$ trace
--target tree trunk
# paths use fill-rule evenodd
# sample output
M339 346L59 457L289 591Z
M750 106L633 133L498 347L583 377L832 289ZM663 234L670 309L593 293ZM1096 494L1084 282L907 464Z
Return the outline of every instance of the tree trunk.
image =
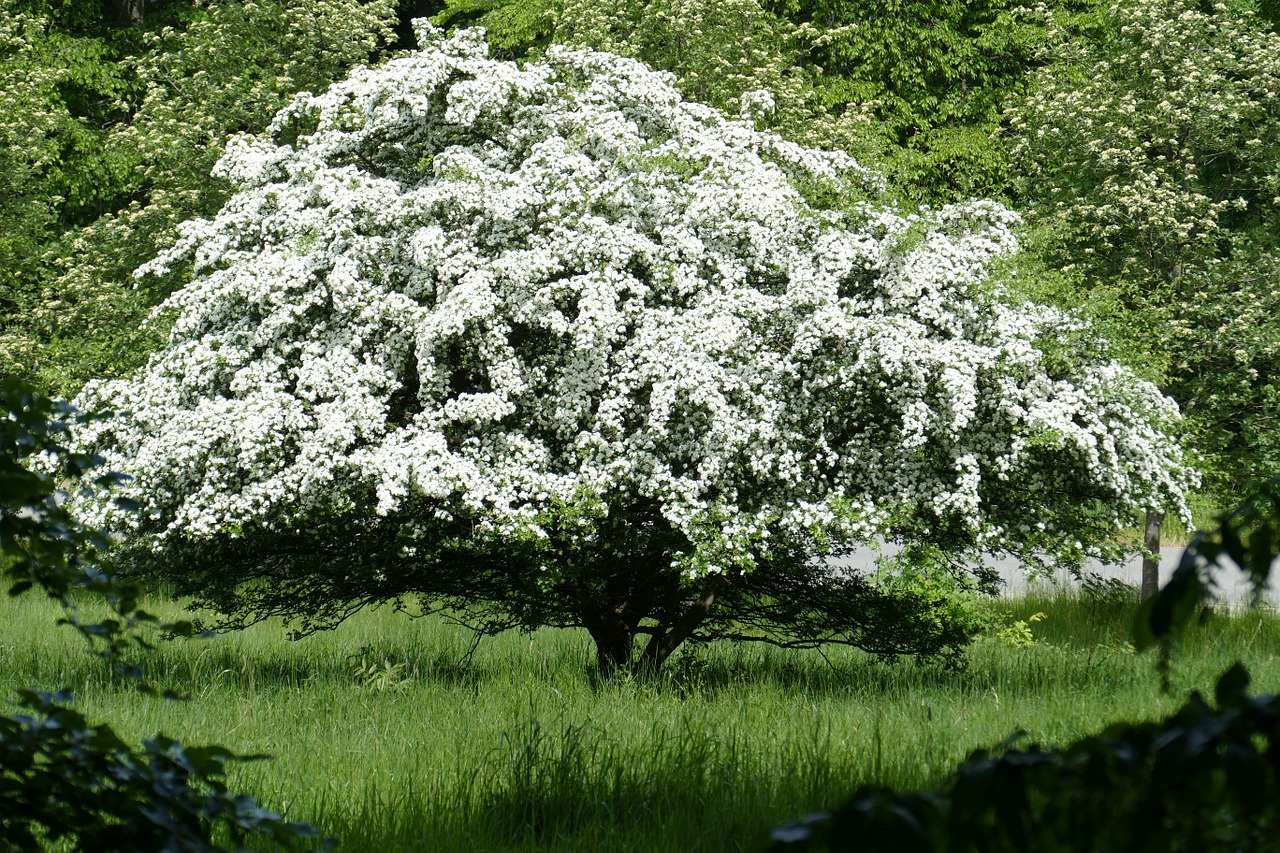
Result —
M730 579L723 575L717 575L708 579L695 601L683 608L673 607L663 619L662 623L652 629L651 637L640 657L633 660L634 643L642 615L629 608L630 600L597 609L582 611L582 623L595 643L599 673L605 679L627 671L639 677L650 677L656 674L674 651L690 637L707 616L717 596Z
M723 573L709 577L698 598L683 614L677 622L663 630L656 631L652 636L636 666L638 674L655 675L670 656L696 629L709 613L717 595L729 580Z
M109 4L115 13L116 18L121 22L131 26L143 23L145 0L110 0Z
M1161 528L1165 512L1160 511L1148 510L1145 517L1144 546L1145 552L1142 569L1141 592L1141 599L1145 601L1154 595L1159 590L1159 576L1161 537Z
M595 618L583 620L596 646L598 670L602 677L608 678L628 669L631 663L635 634L633 626L629 626L617 613L609 612Z

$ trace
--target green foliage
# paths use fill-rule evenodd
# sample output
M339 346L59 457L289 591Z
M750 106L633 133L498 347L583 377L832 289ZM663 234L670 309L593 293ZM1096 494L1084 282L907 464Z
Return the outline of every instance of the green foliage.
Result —
M119 99L127 85L108 47L103 42L49 29L42 19L23 13L15 0L0 3L0 167L7 183L0 195L0 289L0 335L8 332L39 303L43 250L69 223L95 215L128 170L128 164L105 148L103 125L125 114Z
M1249 675L1238 665L1219 678L1213 707L1196 692L1178 712L1157 723L1121 723L1060 749L1027 748L977 752L961 765L940 792L894 792L880 788L863 788L832 813L776 830L773 851L894 849L904 851L1227 851L1273 848L1280 780L1271 756L1280 738L1280 696L1248 696Z
M1047 614L1042 611L1038 611L1025 619L1013 621L1007 626L997 632L996 637L1002 642L1014 648L1026 649L1032 646L1037 641L1030 626L1048 618Z
M71 842L81 849L108 851L164 850L207 851L222 849L213 839L225 832L240 850L248 837L266 837L282 843L318 838L315 828L286 822L248 797L230 794L224 781L228 763L253 759L218 747L187 748L163 735L144 742L140 751L124 743L107 725L92 726L69 705L71 694L19 690L20 713L0 717L0 849L26 851L50 843ZM0 554L9 564L10 597L37 587L62 604L70 622L92 643L99 643L117 671L138 679L140 670L125 666L122 656L136 638L134 628L160 622L138 606L139 590L97 571L86 559L92 550L107 546L98 532L84 528L65 509L64 483L80 489L109 487L116 479L107 473L87 479L99 461L93 456L66 450L67 425L83 416L11 379L0 384ZM76 592L104 597L111 610L111 617L94 623L78 617L70 597ZM161 624L172 633L191 634L189 622Z
M0 195L0 306L6 308L0 330L0 375L32 378L45 388L68 394L89 378L120 375L138 366L164 337L163 317L146 329L139 328L156 302L182 281L182 273L134 287L132 271L175 238L177 223L218 210L228 189L208 176L231 135L259 132L296 91L320 89L385 48L393 39L395 0L279 0L149 4L144 27L117 28L72 4L0 1L0 50L19 59L0 68L0 167L15 177L11 191Z
M161 735L143 742L141 751L125 743L106 725L91 725L68 705L70 693L50 694L25 690L18 692L23 713L0 718L0 850L17 851L38 849L47 844L72 842L78 849L125 853L141 850L212 851L227 849L215 840L215 826L226 833L236 850L245 850L245 841L269 839L284 845L318 838L318 831L307 825L284 822L279 815L261 808L252 797L231 795L224 782L228 763L251 760L257 756L238 756L220 747L187 747Z
M743 92L765 88L773 94L777 111L766 121L786 136L808 144L842 148L862 160L884 168L895 188L914 200L936 203L999 193L1009 179L1006 156L991 138L999 131L1003 101L1025 89L1027 75L1036 67L1053 19L1071 19L1095 5L1089 0L1053 4L1053 12L1015 0L892 2L781 0L651 0L642 4L577 0L445 0L445 8L431 19L440 27L484 26L495 53L515 58L538 53L552 42L588 46L639 58L653 67L673 72L684 95L736 116Z
M904 661L890 664L850 648L781 651L762 644L723 643L693 646L659 680L599 682L584 664L591 643L585 632L548 629L481 640L445 616L366 609L337 629L294 643L276 623L206 641L163 643L148 658L149 668L192 697L187 702L139 702L132 688L108 676L71 632L54 628L57 606L39 599L0 600L0 695L26 684L76 684L77 709L92 720L109 720L121 738L134 744L160 730L189 744L218 743L240 752L271 751L273 761L232 765L227 784L337 835L347 850L460 851L735 851L764 849L770 828L840 800L860 783L909 789L935 787L975 748L990 748L1016 728L1026 729L1038 742L1064 744L1123 719L1159 719L1181 705L1163 694L1149 660L1110 645L1123 637L1133 611L1097 614L1090 600L1047 592L1029 600L987 600L992 621L1003 624L1044 610L1053 617L1035 626L1036 645L1017 651L987 635L970 647L964 671ZM1280 686L1280 620L1272 612L1220 614L1181 643L1172 674L1178 688L1212 693L1214 679L1235 657L1247 662L1260 692ZM360 662L402 664L407 686L383 691L365 686L353 669ZM172 620L182 615L168 595L155 595L142 604ZM526 745L542 769L525 774L519 761ZM504 806L537 820L523 825ZM535 787L537 779L556 780L557 787ZM541 743L530 735L540 722Z
M551 43L561 5L557 0L523 0L517 3L506 0L444 0L443 9L431 16L432 24L449 29L478 26L484 27L495 56L508 59L521 58L533 52L539 52Z
M779 7L788 20L812 26L825 35L804 59L804 66L817 71L822 104L837 115L861 112L866 118L862 132L876 136L890 181L915 199L934 203L997 193L1009 177L1005 157L991 139L999 128L1004 100L1021 91L1045 41L1050 18L1045 6L1033 7L1019 0L925 0L814 2L810 0L780 0ZM1083 3L1053 3L1058 14L1067 14Z
M367 689L381 692L407 689L411 684L411 679L406 673L406 668L404 662L392 662L384 657L371 662L362 656L358 665L354 668L353 672L358 682Z
M1192 444L1205 457L1206 481L1230 503L1254 478L1280 475L1280 294L1275 283L1280 280L1280 244L1264 245L1261 241L1236 239L1229 255L1197 276L1196 289L1183 303L1170 305L1174 319L1167 332L1171 338L1168 388L1189 416ZM1280 134L1280 116L1277 112L1276 132Z
M495 55L516 58L537 55L552 43L599 49L642 60L651 67L673 73L682 95L736 117L741 113L743 93L764 90L772 95L774 106L755 120L801 143L849 150L855 156L870 160L876 157L866 126L867 117L853 110L840 117L825 109L805 58L816 44L831 36L812 26L791 21L760 0L651 0L641 4L612 0L445 0L445 9L431 18L441 27L483 26Z

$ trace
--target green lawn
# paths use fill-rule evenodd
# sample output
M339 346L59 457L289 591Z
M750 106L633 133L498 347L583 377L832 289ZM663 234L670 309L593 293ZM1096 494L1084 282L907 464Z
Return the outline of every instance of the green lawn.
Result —
M187 703L148 699L110 682L71 630L53 628L56 611L32 596L0 603L0 690L9 696L18 685L75 689L82 711L134 740L162 731L192 743L217 742L244 753L271 753L273 760L238 766L231 783L294 819L314 821L353 851L444 850L756 850L766 842L770 827L839 800L860 782L916 787L937 782L972 749L991 746L1019 728L1041 742L1062 743L1123 718L1152 718L1176 707L1191 689L1210 690L1216 675L1237 659L1247 662L1259 691L1280 689L1280 618L1256 613L1217 616L1183 643L1173 662L1174 695L1162 696L1152 657L1134 655L1125 643L1126 608L1067 598L992 602L997 628L1042 611L1049 617L1030 626L1036 642L1018 649L992 632L974 645L966 670L882 662L839 648L820 654L721 644L678 657L659 683L597 683L588 667L594 656L584 634L559 630L483 640L468 659L470 633L437 617L415 620L388 610L363 613L335 631L290 643L279 626L263 626L224 638L166 643L151 661L157 679L191 696Z

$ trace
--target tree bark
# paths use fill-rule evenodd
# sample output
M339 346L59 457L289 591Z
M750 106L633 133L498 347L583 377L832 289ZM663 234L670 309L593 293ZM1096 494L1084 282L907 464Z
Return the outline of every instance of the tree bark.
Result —
M688 608L677 622L664 631L655 632L648 643L642 656L637 662L637 669L640 674L649 675L656 673L670 656L694 631L709 613L719 592L729 580L723 573L709 577L697 600Z
M607 611L582 620L596 646L598 671L602 677L609 678L628 668L631 663L635 635L634 626L629 625L619 612Z
M145 0L110 0L109 4L115 13L116 18L121 22L132 26L143 22L144 16Z
M631 666L631 650L635 645L635 631L627 628L619 619L616 624L599 626L599 630L588 629L591 639L595 640L595 662L603 678L611 678Z
M1141 599L1145 601L1154 595L1159 590L1159 575L1161 536L1161 528L1164 517L1164 511L1148 510L1145 517L1144 546L1145 551L1142 568L1141 593Z

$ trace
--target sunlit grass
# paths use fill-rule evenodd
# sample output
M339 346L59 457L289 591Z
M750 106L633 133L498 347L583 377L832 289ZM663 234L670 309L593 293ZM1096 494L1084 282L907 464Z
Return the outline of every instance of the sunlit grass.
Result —
M993 631L975 643L963 671L904 661L889 664L843 648L807 653L723 644L680 654L656 683L600 682L591 673L592 652L585 634L571 631L512 633L473 644L468 631L437 617L415 620L387 609L360 614L337 630L290 643L279 625L265 625L216 639L166 642L148 661L155 678L190 697L186 703L148 699L109 679L72 631L52 627L56 611L33 596L0 604L0 691L24 685L73 688L85 713L135 740L162 731L192 743L217 742L244 753L269 753L274 759L237 766L231 782L295 819L316 822L351 850L755 850L764 845L770 827L839 800L860 782L911 788L935 784L972 749L992 746L1017 729L1042 742L1062 743L1124 718L1152 718L1173 709L1191 689L1210 690L1215 676L1237 659L1247 662L1261 691L1280 687L1280 619L1265 613L1221 615L1182 643L1173 665L1174 695L1162 695L1152 658L1134 654L1125 639L1131 603L1059 596L992 602ZM1043 611L1047 618L1030 624L1033 643L1020 648L996 636L1001 629Z

